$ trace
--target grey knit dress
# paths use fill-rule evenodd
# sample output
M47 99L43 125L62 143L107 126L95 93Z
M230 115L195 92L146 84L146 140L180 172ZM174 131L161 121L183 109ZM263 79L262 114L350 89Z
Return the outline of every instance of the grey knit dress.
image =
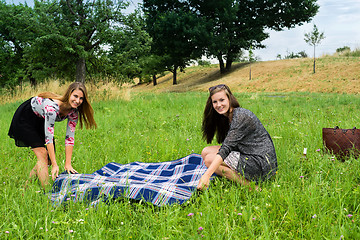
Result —
M231 152L239 152L238 156L239 156L238 162L235 170L247 179L258 183L259 181L268 179L276 173L278 167L276 154L273 142L269 134L255 114L248 110L240 107L233 110L233 115L229 130L225 139L218 153L224 161L228 157Z

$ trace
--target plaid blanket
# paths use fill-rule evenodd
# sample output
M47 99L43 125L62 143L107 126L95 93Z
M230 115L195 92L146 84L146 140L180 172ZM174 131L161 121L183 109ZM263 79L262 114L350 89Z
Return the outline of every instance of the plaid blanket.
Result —
M86 201L95 206L100 201L105 201L122 197L150 202L157 206L170 205L174 203L181 204L188 200L195 191L199 180L203 174L207 169L202 158L199 154L192 154L185 157L172 161L156 163L149 163L135 162L123 165L113 162L106 165L92 174L70 174L62 173L55 181L49 196L54 205L59 205L65 202L70 201L76 202L81 201Z

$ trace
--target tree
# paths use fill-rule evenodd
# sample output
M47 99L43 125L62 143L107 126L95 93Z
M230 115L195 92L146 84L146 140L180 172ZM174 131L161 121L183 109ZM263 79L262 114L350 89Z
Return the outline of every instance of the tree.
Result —
M249 50L250 46L254 48L263 48L262 41L269 37L269 34L264 31L267 29L272 29L276 31L280 31L284 28L292 28L305 22L309 22L314 17L317 12L319 7L315 4L317 0L297 0L299 1L269 0L260 1L246 0L239 1L233 0L189 0L190 4L193 8L193 12L206 19L209 36L208 41L205 46L207 54L218 58L220 65L220 71L223 73L231 69L232 63L236 56L242 49ZM222 61L226 59L226 66Z
M187 3L182 1L170 0L166 1L160 0L144 0L144 12L146 16L146 28L152 39L152 46L151 50L153 55L162 56L163 61L159 61L164 64L163 68L173 73L173 84L177 84L177 70L183 71L184 69L190 61L190 60L200 58L203 52L201 48L199 48L197 41L202 37L198 35L204 34L201 30L203 25L197 15L192 14Z
M127 4L120 0L51 0L37 1L35 0L32 15L36 28L32 27L37 36L27 45L31 46L24 51L25 70L30 73L30 79L44 79L51 76L75 79L84 82L87 73L94 73L103 71L99 66L103 64L105 52L104 47L109 41L116 30L114 26L122 23L124 16L121 12ZM19 28L19 32L26 32L27 28Z
M145 21L140 11L135 10L135 12L128 15L121 26L116 26L120 29L114 33L109 42L110 46L108 53L109 63L111 72L117 76L122 75L128 80L132 81L136 77L140 78L140 82L143 78L150 77L145 74L151 74L143 71L149 61L148 59L152 59L150 52L152 40L148 33L145 30Z
M50 0L48 6L55 9L52 13L52 17L56 26L55 32L49 33L56 38L53 40L60 44L64 44L63 48L67 49L67 56L71 59L72 65L76 67L75 73L77 81L85 81L87 68L87 64L95 65L98 58L98 54L102 52L102 46L106 45L110 40L114 32L116 26L122 23L124 18L122 11L127 5L124 1L120 0Z
M6 4L4 0L0 0L0 76L1 86L12 84L15 85L24 80L30 80L32 84L50 77L57 77L74 80L75 76L78 81L84 81L87 75L114 76L121 81L127 81L132 77L142 76L144 59L149 55L151 40L145 29L145 25L139 14L123 15L121 11L127 6L126 2L121 0L47 0L39 1L35 0L33 8L23 5Z
M142 77L146 77L144 78L152 81L154 86L158 85L157 84L157 79L156 75L165 71L164 67L166 64L164 63L165 59L163 56L160 56L151 54L151 55L144 57L140 59L140 64L142 67Z
M315 47L320 44L321 41L325 38L324 33L325 32L319 32L319 31L316 25L314 23L312 32L306 33L305 34L305 39L304 37L305 42L309 44L309 45L314 47L314 54L313 69L313 73L315 73L315 66L316 62L315 51Z
M218 59L221 73L230 70L233 62L243 50L249 50L251 45L254 49L259 48L266 47L260 43L270 36L265 30L270 29L280 31L284 28L292 28L305 22L310 21L317 12L319 7L315 4L317 0L299 0L295 1L273 0L256 1L252 0L224 0L220 1L216 0L144 0L144 8L149 20L147 25L155 42L158 42L157 37L163 37L167 44L180 40L183 44L179 46L181 51L190 51L188 48L204 53L209 57L214 57ZM176 22L170 22L166 15L174 12L178 13L181 11L186 14L187 18L191 18L195 20L192 25L194 28L187 32L190 36L186 34L182 34L189 25L189 21L182 21L183 27L176 29ZM152 27L166 21L172 24L176 30L180 32L181 38L174 34L171 35L168 28ZM172 49L175 52L180 50ZM184 44L188 44L185 49Z
M31 80L31 73L27 72L26 63L24 60L24 56L27 50L31 47L31 43L37 36L38 26L39 26L34 16L32 9L26 5L21 4L17 5L11 4L7 4L3 1L0 1L0 58L1 62L0 67L0 87L7 86L12 87L22 82L22 80L29 75Z

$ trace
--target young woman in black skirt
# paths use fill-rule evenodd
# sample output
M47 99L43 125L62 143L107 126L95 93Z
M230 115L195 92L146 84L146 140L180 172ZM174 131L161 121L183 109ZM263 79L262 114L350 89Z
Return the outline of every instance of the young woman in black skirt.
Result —
M65 170L69 173L78 173L71 165L71 159L73 151L75 128L79 119L81 129L85 123L86 128L96 128L96 123L93 116L94 112L88 98L87 91L83 83L79 82L75 82L70 85L63 96L58 95L50 92L45 92L29 99L20 105L14 114L9 131L8 135L15 140L16 147L31 147L37 158L37 163L31 171L29 176L31 180L35 176L37 176L43 188L49 183L48 165L52 165L51 175L53 180L59 175L59 168L56 160L54 140L54 123L68 119L65 141Z
M277 170L277 159L273 142L269 134L260 121L251 111L240 107L239 103L235 97L231 92L228 86L224 84L220 84L209 88L209 96L205 107L202 127L203 137L208 143L211 143L216 133L217 141L222 145L212 146L208 146L203 149L201 154L208 169L199 181L197 188L201 190L206 189L209 184L209 180L213 173L227 178L242 185L248 185L252 181L256 183L262 180L266 180L273 176ZM255 186L256 190L259 187Z

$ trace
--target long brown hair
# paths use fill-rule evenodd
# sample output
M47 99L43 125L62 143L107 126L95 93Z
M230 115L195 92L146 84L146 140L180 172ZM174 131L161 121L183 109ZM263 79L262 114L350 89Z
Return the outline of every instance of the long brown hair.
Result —
M94 119L94 111L89 101L87 92L86 88L84 84L80 82L75 82L71 84L70 84L63 96L50 92L45 92L38 94L39 97L55 99L60 101L64 103L69 103L69 100L71 95L74 90L80 90L83 92L84 98L82 104L77 108L79 112L80 129L81 128L83 127L83 121L85 124L86 129L92 128L96 128L98 126L97 125Z
M221 92L219 91L224 91L229 99L229 111L240 106L237 100L227 85L221 84L209 88L210 93L205 106L203 117L202 128L203 138L209 145L212 141L216 132L216 138L218 143L222 143L224 140L229 129L229 124L232 117L232 113L230 112L228 117L220 114L213 108L212 99L211 97L216 93Z

